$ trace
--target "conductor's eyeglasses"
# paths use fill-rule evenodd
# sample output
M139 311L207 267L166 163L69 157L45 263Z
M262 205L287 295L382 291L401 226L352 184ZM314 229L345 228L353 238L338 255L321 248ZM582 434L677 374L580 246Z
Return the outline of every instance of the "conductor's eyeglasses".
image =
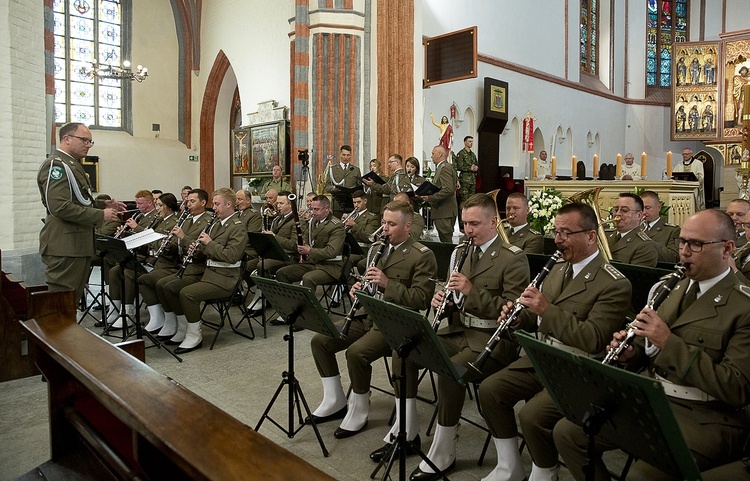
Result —
M91 139L79 136L73 135L67 135L70 137L76 138L82 141L85 145L89 145L92 146L94 145L94 141Z
M690 240L682 238L679 238L676 242L679 249L683 249L686 244L691 252L702 252L704 245L724 243L727 240L706 241Z

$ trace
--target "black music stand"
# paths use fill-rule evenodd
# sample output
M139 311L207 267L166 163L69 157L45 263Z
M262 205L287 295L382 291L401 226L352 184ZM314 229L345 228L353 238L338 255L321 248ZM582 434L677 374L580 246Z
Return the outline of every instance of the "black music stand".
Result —
M429 248L435 255L437 263L437 269L436 278L441 281L447 281L446 276L449 276L450 262L451 257L458 244L446 243L432 241L420 240L419 242Z
M277 241L274 235L269 234L248 232L249 244L253 247L260 257L260 267L261 265L260 275L265 278L265 258L288 262L292 261L290 257ZM263 327L264 339L267 338L266 296L261 288L261 320L260 325ZM250 322L250 311L249 309L244 312L243 318L236 324L239 325L246 319Z
M297 285L288 284L256 276L250 276L261 288L272 304L289 323L289 333L283 337L288 343L288 370L282 372L282 380L255 428L257 432L266 418L292 439L305 425L299 403L301 401L315 433L325 457L329 455L295 374L294 365L294 328L297 323L302 327L333 338L340 338L341 335L309 288ZM284 428L268 414L285 386L288 386L288 428ZM294 422L294 410L295 404L300 426L295 429Z
M350 246L350 255L354 255L363 256L365 255L365 251L359 243L350 232L347 232L345 236L345 243Z
M104 260L107 254L105 251L99 249L98 244L100 238L107 239L107 237L99 234L97 234L95 239L97 243L97 255L101 264L100 267L100 292L95 296L93 296L91 303L88 304L83 312L79 321L79 325L87 315L91 315L96 319L91 312L98 305L101 309L102 318L94 324L94 327L104 327L107 315L107 298L110 297L105 288L106 282L104 271ZM111 305L111 297L109 301Z
M336 189L331 192L332 196L338 205L340 210L344 211L349 212L354 209L354 206L352 198L352 194L362 188L360 186L352 188L349 188L340 186L336 186Z
M467 369L452 362L428 320L420 313L368 295L362 291L357 291L356 296L369 316L378 327L389 345L404 361L401 366L401 372L393 378L400 382L399 410L402 414L399 420L399 431L396 438L369 478L374 479L381 467L386 465L382 480L386 480L396 459L396 452L398 449L399 461L399 480L406 480L406 451L416 452L436 473L440 473L442 479L448 479L420 449L410 441L406 440L406 399L405 394L406 360L420 367L425 368L459 383L464 384L462 377Z
M662 386L652 379L565 351L537 340L531 334L518 330L516 334L521 346L529 357L541 381L553 399L557 407L568 419L582 427L589 438L585 471L587 480L594 480L592 460L596 453L595 438L599 436L616 445L626 453L646 462L671 475L687 480L701 480L701 476L690 451L685 442Z

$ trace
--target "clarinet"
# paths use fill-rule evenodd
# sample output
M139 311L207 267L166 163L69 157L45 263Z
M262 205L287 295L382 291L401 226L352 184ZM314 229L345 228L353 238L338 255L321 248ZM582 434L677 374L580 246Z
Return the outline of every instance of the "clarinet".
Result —
M675 272L669 274L666 280L657 288L652 297L646 305L645 308L656 310L668 296L677 284L684 276L687 269L681 262L675 266ZM618 360L620 355L632 342L636 335L636 328L629 324L625 339L620 342L617 347L610 350L605 357L602 363L611 365Z
M114 238L116 239L120 239L122 235L132 230L131 226L125 225L115 234ZM137 222L143 214L139 212L135 215L132 218L134 222Z
M447 285L452 274L460 272L468 256L468 252L473 244L473 238L463 242L455 248L457 249L463 246L464 248L455 264L453 269L447 280L445 285L442 290L444 296L442 302L435 310L432 328L436 331L438 330L442 318L449 301L450 296L455 291L448 289Z
M159 258L165 251L170 242L174 236L174 234L170 232L167 237L163 239L159 247L150 261L145 264L149 266L153 267ZM190 215L189 211L185 209L180 215L177 222L176 227L182 227L182 226Z
M181 279L187 267L191 262L200 245L200 243L196 237L196 240L192 242L184 258L180 268L177 273L177 276ZM200 234L207 233L212 226L216 219L216 212L212 212L211 216L207 224L201 232Z
M297 246L301 246L304 245L303 235L300 222L299 217L296 201L297 197L294 193L287 195L287 197L291 205L293 217L295 224L296 231L297 237ZM300 255L300 263L307 260L307 255Z
M360 308L360 304L359 299L355 299L345 319L341 332L341 333L345 338L347 336L356 311ZM381 243L367 267L368 268L375 267L382 257L389 243L389 236L385 236L381 239ZM367 280L363 280L361 290L365 291L372 295L375 293L374 285Z
M469 362L469 367L477 373L482 374L482 369L487 360L490 358L492 352L499 342L504 332L508 330L515 321L525 307L521 304L520 297L515 301L511 310L495 331L483 350L473 362ZM562 257L562 253L558 249L547 262L539 273L537 274L528 287L533 287L538 289L544 280L558 261Z

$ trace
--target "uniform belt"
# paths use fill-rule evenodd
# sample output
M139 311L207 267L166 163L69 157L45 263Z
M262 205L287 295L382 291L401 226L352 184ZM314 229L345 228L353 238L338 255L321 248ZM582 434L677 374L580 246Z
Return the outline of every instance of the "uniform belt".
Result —
M590 358L595 357L587 352L577 348L565 344L553 337L552 336L542 335L541 340L546 343L556 347L567 352L586 357Z
M343 257L340 255L333 258L327 259L322 262L338 262L343 260Z
M465 327L469 328L490 329L494 329L498 326L497 319L482 319L467 313L464 313L462 317L462 322Z
M381 194L383 198L390 198L390 194Z
M232 263L225 262L208 259L206 263L206 267L223 268L237 268L241 266L241 261L239 261Z
M671 382L656 373L653 373L656 380L661 383L666 394L671 397L686 400L708 402L717 399L696 387L680 385Z

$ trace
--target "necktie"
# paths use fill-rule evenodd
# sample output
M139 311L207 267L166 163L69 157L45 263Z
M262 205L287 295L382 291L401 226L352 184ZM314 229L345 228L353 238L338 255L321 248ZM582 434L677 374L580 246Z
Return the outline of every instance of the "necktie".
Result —
M691 305L693 303L697 300L697 296L699 292L699 283L695 280L683 297L680 303L679 312L680 315L686 311Z
M566 291L565 290L573 279L573 270L572 265L568 265L564 276L563 285L562 291Z
M473 251L471 261L471 268L473 269L477 264L481 256L481 247L477 246L475 246L474 248L473 246Z

